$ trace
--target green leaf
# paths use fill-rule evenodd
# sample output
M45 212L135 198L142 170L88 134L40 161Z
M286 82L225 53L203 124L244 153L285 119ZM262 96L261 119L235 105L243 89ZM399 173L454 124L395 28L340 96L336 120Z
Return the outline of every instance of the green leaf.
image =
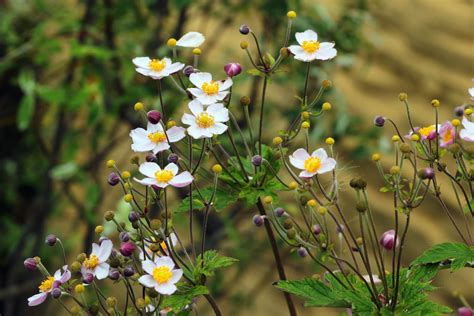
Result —
M193 298L201 295L205 295L209 293L208 289L202 285L191 286L187 285L182 285L178 285L178 291L173 294L169 296L164 296L160 309L171 308L173 312L177 313L183 309L188 305L192 303Z
M239 260L229 257L219 255L216 250L209 250L204 253L203 257L201 253L197 259L194 273L197 278L201 275L209 276L213 276L216 270L220 268L227 267L233 264ZM204 261L202 258L204 257Z
M216 211L221 211L229 205L233 203L237 200L238 196L237 192L233 190L226 190L217 188L214 199L213 205ZM179 206L175 212L180 213L189 212L189 196L182 200ZM197 193L193 193L193 209L199 209L204 208L204 204L200 197ZM207 187L200 191L203 196L208 201L211 197L213 189L212 187Z
M460 243L443 243L434 246L426 251L420 256L411 263L411 265L430 264L440 263L448 260L451 261L451 271L455 271L465 266L469 262L474 262L474 246L468 246L464 244Z
M71 161L60 165L58 165L51 169L49 174L51 178L58 180L65 180L70 178L76 174L78 172L79 168L77 164L75 162Z
M32 71L23 71L19 74L18 83L24 95L20 103L17 113L17 126L19 130L25 130L29 126L34 113L35 105L35 97L34 93L35 87L36 82Z

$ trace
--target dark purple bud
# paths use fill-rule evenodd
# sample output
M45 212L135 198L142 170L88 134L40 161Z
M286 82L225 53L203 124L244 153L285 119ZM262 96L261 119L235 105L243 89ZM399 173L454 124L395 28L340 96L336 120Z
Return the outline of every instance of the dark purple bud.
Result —
M312 230L315 235L319 235L321 232L321 228L319 224L316 224L312 226Z
M246 35L250 32L250 28L247 25L243 24L242 24L239 29L239 31L242 35Z
M128 216L129 221L133 223L134 222L138 221L139 219L139 215L135 212L131 212Z
M233 77L241 73L242 69L241 65L238 63L229 63L224 66L224 69L228 77Z
M111 172L108 176L107 181L109 185L113 186L117 185L120 181L120 177L114 172Z
M155 110L151 110L153 111L149 111L147 114L148 121L153 124L158 124L160 121L162 117L162 116L160 112Z
M307 250L303 247L299 247L297 251L299 256L302 257L306 257L308 254Z
M336 227L336 231L339 235L340 234L344 231L344 225L340 224L342 225L337 225Z
M27 270L32 271L36 270L37 268L37 263L35 259L33 258L26 258L28 259L24 260L24 265Z
M146 156L145 160L148 162L152 162L157 163L158 161L157 157L155 155L151 154L150 154Z
M197 72L196 71L194 67L190 65L189 65L185 67L184 66L183 73L184 75L188 77L193 73Z
M129 242L124 242L120 247L120 252L123 256L128 257L132 255L135 249L135 246L133 242L127 241Z
M467 307L462 307L458 308L457 312L458 316L473 316L473 312L471 308Z
M456 116L461 117L464 115L464 107L460 106L456 107L454 111Z
M83 279L82 277L83 283L87 284L91 284L92 283L94 279L94 275L91 273L85 273L87 274L83 275Z
M50 234L46 237L45 242L46 244L50 246L54 246L55 245L57 241L57 237L55 235L51 234Z
M126 232L120 232L119 237L122 242L128 242L130 238L129 234Z
M179 156L177 154L171 153L168 157L168 159L167 159L169 163L177 163L179 159Z
M118 280L120 277L120 272L116 269L111 269L109 272L109 279L114 280Z
M393 246L398 246L399 242L398 241L398 236L395 244L395 230L389 230L384 233L383 234L380 239L380 243L384 249L389 250L391 250L395 247Z
M53 288L50 293L52 297L56 299L60 297L62 293L60 288Z
M282 217L284 215L285 211L283 208L279 207L275 209L274 212L277 217Z
M261 227L264 223L264 218L262 216L258 215L254 215L253 220L253 224L258 227Z
M374 120L374 125L378 127L383 127L385 123L385 118L381 116L376 116Z
M262 164L263 159L260 155L256 155L251 158L251 162L253 165L258 167L259 166Z
M428 179L430 180L434 178L435 174L434 169L427 167L426 168L420 169L418 172L418 176L423 180Z
M125 277L130 277L134 275L135 273L133 266L129 265L124 268L123 273Z

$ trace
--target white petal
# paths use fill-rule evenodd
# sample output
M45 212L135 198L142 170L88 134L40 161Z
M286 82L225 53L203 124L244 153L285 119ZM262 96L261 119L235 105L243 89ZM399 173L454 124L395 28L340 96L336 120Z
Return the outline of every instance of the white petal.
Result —
M184 35L176 42L176 46L185 47L189 47L193 48L198 47L203 43L205 39L204 35L198 32L189 32Z
M229 127L225 124L218 122L216 122L212 127L208 128L208 131L215 135L219 135L224 133L228 128Z
M173 74L179 71L184 68L185 65L183 63L177 62L172 64L171 64L163 69L167 74Z
M148 288L150 288L154 287L158 284L154 278L150 275L143 275L138 279L139 283Z
M152 145L154 145L154 146L153 150L152 150L154 154L156 154L160 152L164 151L170 148L170 145L168 144L166 140L162 141L164 142L160 142Z
M306 52L304 50L301 46L297 45L292 45L288 47L288 48L292 54L297 55L298 53L298 55Z
M312 61L316 59L316 54L318 53L308 53L305 51L301 52L303 53L295 54L294 58L297 60L303 61L304 62L308 62Z
M134 178L135 181L143 185L149 186L151 185L155 185L157 184L157 180L154 178L148 178L140 179Z
M200 101L196 99L192 101L188 104L188 106L194 116L196 116L203 112L204 110L203 106Z
M176 176L172 179L169 182L169 184L175 187L184 187L192 183L193 179L194 179L192 175L187 171L185 171Z
M196 117L192 115L187 113L184 113L181 120L182 122L183 123L189 125L195 125Z
M223 91L228 89L232 86L233 82L231 78L230 77L228 78L223 82L218 82L219 86L219 91Z
M332 48L328 48L330 49L321 49L319 50L315 53L316 59L321 60L328 60L333 58L337 56L337 52L336 49Z
M173 174L174 177L177 174L179 170L178 166L174 163L170 163L163 169L167 170L170 170Z
M210 104L206 111L211 115L213 116L216 122L227 122L229 119L228 109L223 106L224 105L220 103Z
M318 40L318 36L317 33L312 30L309 29L303 32L297 32L295 33L295 37L297 41L301 46L304 41L316 41Z
M161 124L160 123L154 124L153 124L149 122L147 124L146 138L148 138L148 134L150 133L157 132L163 132L163 128Z
M152 274L154 269L156 268L156 264L151 260L146 260L142 262L142 267L145 272L151 275Z
M204 129L202 129L195 125L191 125L188 129L187 127L187 133L192 137L195 139L200 139L206 137L212 137L212 132L210 136L208 136L209 133Z
M100 263L95 269L95 275L98 280L101 280L107 278L109 273L110 268L109 264L104 262L105 263Z
M183 274L183 271L181 269L177 269L172 271L172 276L170 280L170 282L175 283L177 283L181 278Z
M100 262L105 262L110 256L113 246L113 244L111 240L107 239L105 240L103 240L99 248L99 252L98 250L97 256Z
M301 149L296 150L293 154L289 156L290 163L295 167L299 169L304 169L304 163L306 159L310 157L310 156L307 152L307 151L302 148L299 148Z
M322 148L320 148L316 150L311 154L311 156L319 158L321 161L321 162L325 160L328 157L326 151Z
M166 256L161 256L163 257L156 257L154 261L157 267L164 266L168 267L171 271L173 269L175 265L173 261L170 257Z
M42 292L32 296L29 298L28 299L28 306L36 306L44 302L49 294L45 293Z
M315 172L311 173L305 170L304 170L300 172L299 177L304 178L310 178L314 176L317 172Z
M129 136L132 138L133 142L141 142L148 141L148 133L145 129L141 128L137 128L130 131Z
M462 121L462 125L467 129L472 130L474 130L474 122L469 121L465 116Z
M328 158L322 161L320 169L316 172L319 174L322 174L333 170L334 169L336 165L336 161L332 158Z
M168 137L169 141L173 143L179 141L185 137L185 128L177 126L173 126L166 132Z
M169 282L161 284L156 283L155 288L155 289L158 293L166 295L170 295L174 293L177 289L177 288L173 283Z
M466 130L468 129L462 129L459 134L459 135L461 139L469 142L473 142L474 140L474 131Z
M210 95L204 94L196 98L204 105L209 105L217 102L225 98L225 96L229 93L227 92L219 92L216 94Z
M198 98L202 97L206 95L200 88L189 88L187 89L194 97Z
M199 72L197 73L192 73L189 78L189 79L196 87L201 88L204 83L212 81L212 76L210 73L204 72Z
M149 64L151 60L149 57L137 57L132 60L132 61L134 65L140 68L149 69Z
M131 148L134 152L145 152L153 150L153 149L155 146L155 144L153 142L149 141L150 142L142 143L132 143Z
M156 172L161 170L161 169L158 164L151 162L145 162L141 164L139 168L139 172L148 177L153 178L155 177L155 174Z
M94 244L93 242L92 247L91 255L96 255L96 257L99 252L99 248L100 249L99 245L95 243Z

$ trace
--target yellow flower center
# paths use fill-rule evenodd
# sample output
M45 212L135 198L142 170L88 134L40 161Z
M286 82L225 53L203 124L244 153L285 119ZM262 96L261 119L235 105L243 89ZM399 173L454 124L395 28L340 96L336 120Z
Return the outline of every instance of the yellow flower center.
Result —
M219 84L216 82L213 81L209 82L205 82L201 87L204 92L209 95L212 95L218 93L219 89Z
M152 274L154 279L160 284L168 282L171 278L172 277L172 273L170 269L166 266L159 266L154 269Z
M214 125L214 117L206 112L203 112L196 117L196 122L199 127L204 128L208 128Z
M320 49L320 42L311 40L309 41L303 41L302 45L301 45L304 50L308 53L313 53Z
M314 156L307 158L304 162L304 167L306 171L310 173L314 173L320 169L321 165L321 160L317 157L312 157Z
M45 292L49 291L52 287L55 280L54 277L50 276L48 276L45 280L44 279L38 287L40 292Z
M165 141L166 140L166 136L164 132L155 132L148 134L148 137L151 142L156 143L160 143Z
M444 142L447 142L451 140L452 138L452 133L450 129L447 129L445 133L443 138Z
M173 177L174 176L171 170L162 170L160 171L155 172L155 177L158 182L168 183Z
M158 72L164 69L166 65L166 63L164 59L161 60L157 59L152 59L149 63L149 68L153 70Z
M421 136L428 137L430 133L434 131L435 129L435 125L430 125L432 126L423 127L425 128L420 128L419 132Z
M99 263L99 260L97 256L95 255L91 255L90 257L85 259L83 263L84 267L90 270L94 269Z

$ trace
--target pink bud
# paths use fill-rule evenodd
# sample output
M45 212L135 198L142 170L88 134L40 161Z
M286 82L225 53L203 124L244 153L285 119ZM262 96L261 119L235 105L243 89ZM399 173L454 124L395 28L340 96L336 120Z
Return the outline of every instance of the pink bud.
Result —
M129 242L124 242L120 247L120 252L123 256L128 257L132 255L135 249L135 244L134 246L133 242L127 241Z
M31 271L33 271L37 269L37 261L33 258L27 258L24 262L24 264L25 268Z
M242 69L241 65L238 63L229 63L224 66L224 69L226 73L229 77L233 77L241 73Z
M394 248L395 242L395 231L393 230L389 230L384 233L383 234L380 239L380 244L387 250L391 250ZM397 237L396 246L400 245Z
M457 312L458 316L473 316L473 312L472 309L471 309L467 307L461 307L459 308L458 308Z

